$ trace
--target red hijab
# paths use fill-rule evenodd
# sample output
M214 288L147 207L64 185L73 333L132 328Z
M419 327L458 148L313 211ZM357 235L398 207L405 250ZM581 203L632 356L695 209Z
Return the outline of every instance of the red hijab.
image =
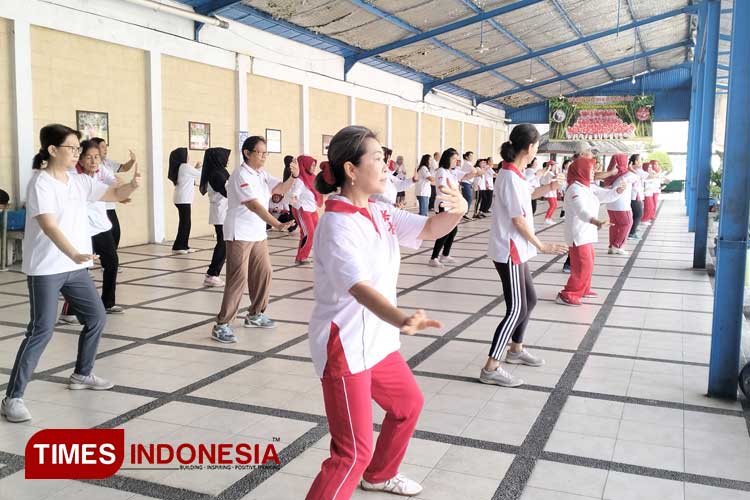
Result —
M644 170L649 171L656 173L660 173L661 171L658 160L652 160L643 164L644 166L649 165L649 168L644 168Z
M569 186L576 182L578 182L585 186L590 186L591 178L591 173L595 167L596 163L596 159L580 157L573 161L573 163L568 167L567 176L567 182Z
M314 194L317 206L321 207L323 203L323 196L315 189L314 184L315 175L312 173L313 167L317 162L315 158L305 155L301 155L296 159L299 167L299 178L308 189Z
M620 177L624 175L628 172L628 158L627 154L615 154L611 159L608 170L612 170L613 166L617 168L617 174L613 176L606 178L604 181L605 186L612 186L616 180Z

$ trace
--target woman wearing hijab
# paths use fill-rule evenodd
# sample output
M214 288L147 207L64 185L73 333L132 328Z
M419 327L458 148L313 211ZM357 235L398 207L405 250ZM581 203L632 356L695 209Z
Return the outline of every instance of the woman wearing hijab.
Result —
M609 228L609 254L622 255L628 255L623 247L633 224L633 215L631 205L631 195L634 182L639 182L639 178L629 168L629 162L627 154L616 154L612 157L608 170L609 176L604 182L605 188L618 184L624 185L624 191L619 197L607 205L608 213L611 224ZM633 155L630 160L635 164L640 165L640 155Z
M613 201L621 195L626 188L620 183L616 189L603 189L592 183L595 172L595 160L590 157L590 152L576 159L567 170L567 188L564 203L568 216L565 220L565 233L566 243L569 247L570 275L565 287L557 296L557 303L570 306L580 306L582 298L594 298L598 295L590 289L595 257L594 243L598 241L597 231L610 222L598 219L599 203Z
M646 226L650 225L655 218L656 214L656 202L658 199L658 192L660 188L660 182L659 177L660 169L657 161L653 160L642 163L644 174L644 192L643 215L641 221Z
M296 203L293 199L292 189L291 189L285 193L279 203L282 206L287 207L295 224L288 229L288 232L294 232L297 228L299 223L298 220L298 215L296 207L295 208ZM292 174L291 172L292 166L298 167L296 158L291 155L286 155L283 159L284 166L283 175L283 180L284 182L290 178ZM272 198L272 204L273 202L273 196Z
M204 280L203 284L210 287L223 286L224 282L219 278L226 259L226 247L223 235L223 226L227 210L227 200L226 183L229 177L227 165L231 150L223 148L210 148L205 151L199 186L199 190L202 195L208 194L210 204L209 211L209 223L215 226L216 244L214 248L211 262Z
M173 201L178 211L179 222L177 235L172 248L173 252L179 254L185 254L193 252L189 247L189 239L191 227L191 207L194 197L195 180L200 177L200 161L194 167L188 163L188 149L183 147L174 150L170 153L168 177L175 186Z
M318 222L318 209L323 203L323 196L314 188L315 172L317 160L310 156L302 155L297 158L297 163L299 167L299 177L294 183L291 190L293 198L296 198L297 219L300 227L300 240L297 254L295 261L298 265L307 263L313 244L314 233Z

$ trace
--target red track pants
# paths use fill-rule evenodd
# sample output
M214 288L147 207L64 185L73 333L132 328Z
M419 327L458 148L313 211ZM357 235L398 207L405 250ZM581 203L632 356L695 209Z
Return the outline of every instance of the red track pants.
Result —
M300 229L300 240L296 260L301 261L306 260L309 256L313 246L314 233L318 222L318 212L309 212L300 208L297 211L297 219Z
M546 198L547 201L549 206L545 216L546 219L551 219L553 216L556 209L558 205L557 199L555 198Z
M633 222L632 210L622 211L614 211L608 210L609 220L613 224L609 226L609 247L621 248L625 243Z
M641 222L646 222L651 221L655 219L656 205L656 201L655 195L645 197L644 202L644 214L642 218Z
M574 245L569 248L570 262L570 276L564 289L562 290L561 295L565 301L575 304L580 304L581 300L585 294L591 291L591 284L595 258L595 251L593 243L577 246Z

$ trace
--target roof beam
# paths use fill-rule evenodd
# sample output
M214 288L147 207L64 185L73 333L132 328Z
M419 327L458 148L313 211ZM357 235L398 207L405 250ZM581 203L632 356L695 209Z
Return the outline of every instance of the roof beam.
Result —
M494 19L489 19L488 24L497 31L509 39L528 54L533 50L529 47L520 39L507 30L502 24ZM481 8L475 4L473 0L458 0L464 5L476 13L479 14L483 12ZM561 73L542 58L536 58L538 62L557 76L561 75ZM577 91L578 87L572 82L566 82Z
M208 0L198 5L194 8L195 12L199 13L203 15L213 15L221 11L243 3L239 0Z
M403 29L415 33L422 34L428 32L424 32L393 15L381 10L373 5L364 0L350 0L350 2L360 7L377 16L382 18ZM466 54L437 39L427 37L432 44L433 44L457 57L462 59L476 66L483 67L482 63L472 58ZM501 79L517 87L518 83L504 75L496 71L492 70L492 74ZM352 61L351 57L345 59L345 64L344 77L352 67L349 64L353 65L356 61ZM523 0L525 4L529 2L537 3L544 0ZM515 7L519 4L514 4L511 6L506 6L505 8ZM534 93L537 97L544 98L542 95Z
M580 38L584 36L577 25L572 19L562 5L561 5L559 0L552 0L553 4L558 11L561 16L566 22L573 32ZM592 48L588 43L584 43L584 45L592 57L596 60L598 64L603 64L603 62ZM607 70L607 74L614 80L614 76Z
M608 62L598 66L587 68L561 76L506 91L493 96L480 99L477 100L477 105L489 101L515 94L528 91L540 87L552 84L560 81L563 79L576 77L581 75L630 62L636 59L641 59L679 48L688 46L692 42L686 41L672 44L648 51L632 56L622 58Z
M445 84L480 74L489 71L494 70L554 52L562 50L588 42L616 34L620 31L626 31L641 26L653 23L679 15L692 13L698 10L698 5L691 5L641 20L635 21L627 25L613 28L565 42L529 53L471 70L425 84L424 92L426 93L432 88Z
M405 30L415 33L413 36L364 51L347 59L345 63L345 72L346 74L357 61L371 57L424 40L430 39L443 34L460 29L469 25L529 6L547 1L545 0L521 0L512 4L492 9L477 15L470 17L430 30L422 32L394 15L384 12L370 3L363 0L351 0L354 4L389 21Z

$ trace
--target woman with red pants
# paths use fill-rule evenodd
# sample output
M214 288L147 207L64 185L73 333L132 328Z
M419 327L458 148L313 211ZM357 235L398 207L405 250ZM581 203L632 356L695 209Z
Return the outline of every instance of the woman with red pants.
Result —
M609 247L608 254L620 255L624 256L628 255L627 251L623 248L633 225L633 216L631 204L631 194L633 183L640 181L638 176L629 169L629 164L640 165L640 155L631 155L630 163L626 154L616 154L611 159L608 171L611 175L605 179L604 183L607 188L616 185L624 185L624 191L619 197L607 205L608 213L611 224L609 228Z
M548 208L545 217L545 224L550 225L554 224L553 215L558 205L557 200L558 189L551 189L544 194L544 197L548 204ZM541 178L540 183L542 186L549 185L557 179L559 172L553 159L544 164L546 172Z
M302 155L297 158L297 163L299 167L299 178L295 182L291 190L292 199L296 201L297 220L300 228L300 240L297 254L295 260L296 264L306 264L311 250L312 250L315 230L318 223L318 209L323 203L323 196L314 188L315 170L317 160L309 156Z
M598 295L590 289L595 257L594 243L598 241L597 231L610 223L599 219L599 203L613 201L624 193L625 187L622 183L614 189L603 189L591 183L594 179L595 163L593 158L582 156L575 160L568 169L567 178L568 187L565 196L564 205L568 215L565 221L565 235L569 250L571 273L566 286L557 296L557 303L570 306L580 306L582 298L594 298Z
M648 175L644 180L644 212L642 222L646 226L650 225L655 218L656 214L656 209L661 182L659 176L661 171L656 160L643 163L643 169Z
M423 239L435 239L452 231L469 207L455 184L439 188L443 212L428 218L399 209L390 204L369 200L373 195L385 191L388 173L381 146L373 132L364 127L350 126L339 131L330 142L328 154L330 165L317 175L316 186L322 194L338 192L326 201L326 210L320 221L314 245L314 275L315 303L309 326L309 338L312 360L322 385L326 414L331 435L330 457L324 462L307 495L307 500L344 500L350 498L358 483L364 489L414 497L423 490L419 484L398 472L423 405L423 396L408 366L400 354L399 330L410 335L431 327L440 327L440 322L426 318L425 312L406 313L397 307L396 302L401 246L418 249ZM373 451L373 398L387 412Z

